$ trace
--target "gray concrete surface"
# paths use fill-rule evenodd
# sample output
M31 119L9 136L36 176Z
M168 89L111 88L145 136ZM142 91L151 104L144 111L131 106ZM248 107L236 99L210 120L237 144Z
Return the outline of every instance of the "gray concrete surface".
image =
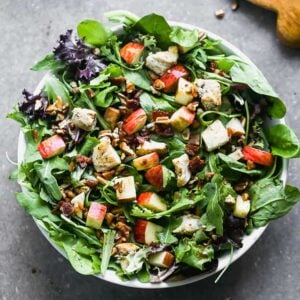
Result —
M299 250L300 238L299 206L288 216L271 224L257 244L227 271L219 283L215 286L213 277L185 287L163 290L142 291L117 286L89 277L84 277L74 272L70 266L48 243L41 235L31 219L17 204L13 194L20 189L17 184L8 181L8 174L15 168L4 158L7 151L12 160L16 160L18 127L14 122L5 119L5 115L21 97L21 90L25 87L32 90L42 76L29 70L33 62L41 58L52 49L59 34L75 26L81 18L103 18L103 12L115 9L126 9L140 15L152 12L163 14L170 19L195 24L221 35L243 50L261 69L269 80L286 102L288 109L287 121L300 135L299 108L300 50L287 49L278 42L275 35L275 15L253 6L244 1L237 12L230 12L229 1L221 0L184 1L180 0L167 1L119 0L88 1L76 0L39 0L0 0L0 25L1 31L0 48L1 126L1 138L0 151L1 155L0 224L0 299L16 300L39 299L136 299L218 299L292 300L300 298L299 272L300 256ZM289 182L300 186L299 171L300 165L299 160L290 163ZM226 17L222 20L217 20L214 16L215 9L226 8Z

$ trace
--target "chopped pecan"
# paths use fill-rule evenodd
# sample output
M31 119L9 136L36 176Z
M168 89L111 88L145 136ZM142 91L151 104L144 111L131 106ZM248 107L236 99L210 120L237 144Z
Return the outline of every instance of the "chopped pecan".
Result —
M201 157L197 156L193 158L189 161L189 168L192 174L195 174L203 169L205 165L205 161L199 158Z
M127 108L134 110L138 109L140 107L140 103L138 99L132 98L134 99L128 99L126 103Z
M193 156L197 155L199 153L200 147L199 145L191 144L187 144L185 147L185 151L188 155Z
M75 161L76 159L76 161L80 167L81 168L85 168L87 165L88 164L92 163L92 159L89 157L82 155L77 155Z
M110 78L110 81L115 85L119 86L123 84L126 80L125 77L121 76L117 77Z
M234 185L234 190L238 192L242 192L247 189L247 188L249 185L249 181L247 180L242 182L241 182Z

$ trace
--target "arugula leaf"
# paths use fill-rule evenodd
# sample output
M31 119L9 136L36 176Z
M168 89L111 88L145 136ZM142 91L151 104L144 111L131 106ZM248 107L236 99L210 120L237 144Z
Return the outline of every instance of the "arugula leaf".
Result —
M16 106L11 113L7 114L6 117L16 121L16 122L20 123L21 127L26 127L24 126L28 125L28 119L24 113L20 112L19 108Z
M48 99L54 101L56 100L58 96L61 97L64 102L69 103L71 102L71 100L68 89L66 87L58 78L53 75L49 75L48 77L47 75L45 82L44 91L46 92Z
M114 245L115 231L111 230L108 230L104 235L103 248L102 253L101 270L101 274L104 275L106 271L109 264L110 259L112 251L112 249Z
M117 86L110 86L98 92L95 97L95 102L94 100L95 105L102 108L106 108L110 106L114 103L116 102L116 98L118 102L118 99L112 93L119 89L118 88Z
M176 260L183 263L201 270L205 270L205 263L211 262L214 256L214 251L212 245L205 246L203 245L197 245L195 241L187 238L183 238L185 239L180 240L179 245L174 248L174 251L176 256Z
M63 159L59 157L57 157L44 161L40 163L36 163L34 164L34 168L41 182L43 183L44 187L50 195L51 196L56 200L60 200L62 196L60 189L58 185L57 180L53 174L53 170L57 170L61 172L69 171L69 167L67 162Z
M204 195L208 202L206 214L207 214L207 218L210 223L215 226L217 235L223 235L223 218L224 214L222 208L219 203L220 201L219 187L216 183L212 182L205 184L204 188Z
M277 124L267 128L266 132L266 136L269 143L271 147L273 154L279 156L286 158L290 158L297 157L299 154L300 146L300 142L293 130L286 125L282 124Z
M168 221L168 225L164 227L163 231L162 231L157 234L160 244L164 245L168 245L177 243L178 241L177 237L175 237L172 233L173 230L180 225L181 221L180 218L171 217Z
M28 213L32 216L38 219L42 219L43 217L47 217L51 220L56 221L60 219L57 216L53 215L50 209L46 203L42 200L41 199L39 195L35 192L23 191L25 192L20 192L16 194L16 198L18 202L26 211Z
M280 180L267 178L258 181L252 185L248 191L251 201L250 219L252 223L255 227L260 227L265 225L270 222L270 221L281 217L288 213L300 200L300 191L298 188L287 185L284 189L283 184Z
M143 17L137 21L135 25L130 29L133 31L139 31L145 34L153 35L157 40L158 44L161 48L166 49L171 43L170 36L170 32L171 34L172 30L170 26L165 19L165 18L159 15L155 14L150 14Z
M64 62L61 60L56 60L54 56L54 53L49 53L51 54L46 55L43 59L39 61L32 67L31 66L31 70L36 71L41 71L48 70L55 71L59 69L63 69L65 66Z
M175 27L172 30L171 34L170 32L170 38L171 42L175 43L185 48L190 48L194 47L197 43L199 39L198 36L198 30L196 29L192 30L187 30L180 27Z
M96 20L88 19L80 22L77 27L78 36L81 38L86 42L91 45L96 46L100 46L105 44L108 39L111 35L111 32L100 22Z

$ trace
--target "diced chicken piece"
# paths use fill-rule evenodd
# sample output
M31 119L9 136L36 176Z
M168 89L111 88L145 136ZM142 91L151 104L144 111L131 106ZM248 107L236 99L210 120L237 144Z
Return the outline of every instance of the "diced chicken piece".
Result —
M175 100L176 102L183 105L187 105L193 100L194 96L194 89L195 89L193 84L182 77L181 77L178 82L177 93L176 91Z
M129 243L129 242L127 243L122 243L118 244L115 246L117 250L118 255L123 255L123 256L128 254L136 252L140 247L134 243Z
M73 203L75 213L77 217L82 218L83 216L84 205L85 197L85 193L83 192L74 197L71 201L72 205Z
M154 53L149 54L146 59L146 67L148 68L155 73L159 75L163 75L169 68L177 63L178 55L178 50L176 46L171 46L173 47L169 47L168 51L161 51Z
M190 215L185 215L182 217L182 221L180 225L176 228L173 231L173 233L181 234L185 234L189 235L202 228L202 226L200 222L200 218L197 216L189 214Z
M108 171L112 169L121 164L121 160L118 154L114 148L112 147L111 142L109 137L104 137L100 139L100 143L96 146L94 147L92 157L94 167L97 172L101 172Z
M239 119L236 118L232 118L226 125L226 126L229 136L237 136L239 137L245 134L245 131L243 126Z
M198 93L202 104L205 109L208 110L214 109L222 104L221 85L215 80L196 79L195 82L194 82L198 90Z
M130 202L136 199L136 191L134 178L133 176L129 176L127 177L117 178L115 181L115 185L117 200L121 202Z
M243 158L244 156L241 148L239 148L227 156L237 161Z
M73 124L77 127L86 131L91 131L95 128L96 124L96 112L92 110L83 108L74 108L71 120Z
M206 145L207 151L212 151L219 148L229 142L229 137L226 129L220 120L216 120L210 125L202 132L202 138Z
M167 144L166 144L162 142L158 142L151 140L147 141L143 142L145 143L139 145L136 149L137 156L138 155L143 155L148 154L153 152L157 152L159 154L165 154L167 151Z
M172 162L175 168L175 172L177 176L177 186L180 187L181 187L187 184L191 177L191 173L189 169L189 158L187 154L184 154L179 157L172 160Z

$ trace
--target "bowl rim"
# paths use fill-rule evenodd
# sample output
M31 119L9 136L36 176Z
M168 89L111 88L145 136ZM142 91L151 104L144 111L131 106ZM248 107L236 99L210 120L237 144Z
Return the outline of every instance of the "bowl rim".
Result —
M111 283L127 287L147 289L156 289L176 287L193 283L211 276L221 271L227 266L230 259L230 253L226 253L218 258L218 265L217 269L211 272L192 276L181 280L175 281L156 283L142 283L136 279L125 281L119 278L115 271L108 269L104 276L102 275L93 275L96 277ZM197 26L180 22L168 21L171 26L178 26L190 30L196 29L205 33L212 40L221 40L223 50L228 54L234 54L255 66L255 65L242 51L220 36L210 31ZM243 237L243 247L234 251L231 264L237 260L251 248L260 237L266 229L268 225L254 229L252 233ZM26 146L25 138L23 132L20 130L18 141L18 165L20 165L24 157ZM48 241L61 255L67 259L67 257L63 249L53 242L50 238L46 230L45 230L34 217L32 218L43 235ZM280 179L286 184L288 172L288 160L283 158L283 167ZM34 91L35 94L40 92L48 75L48 74L44 75ZM118 34L123 30L121 25L111 28L112 32ZM275 124L280 123L285 125L285 118L270 121ZM24 191L25 187L21 187L22 191Z

